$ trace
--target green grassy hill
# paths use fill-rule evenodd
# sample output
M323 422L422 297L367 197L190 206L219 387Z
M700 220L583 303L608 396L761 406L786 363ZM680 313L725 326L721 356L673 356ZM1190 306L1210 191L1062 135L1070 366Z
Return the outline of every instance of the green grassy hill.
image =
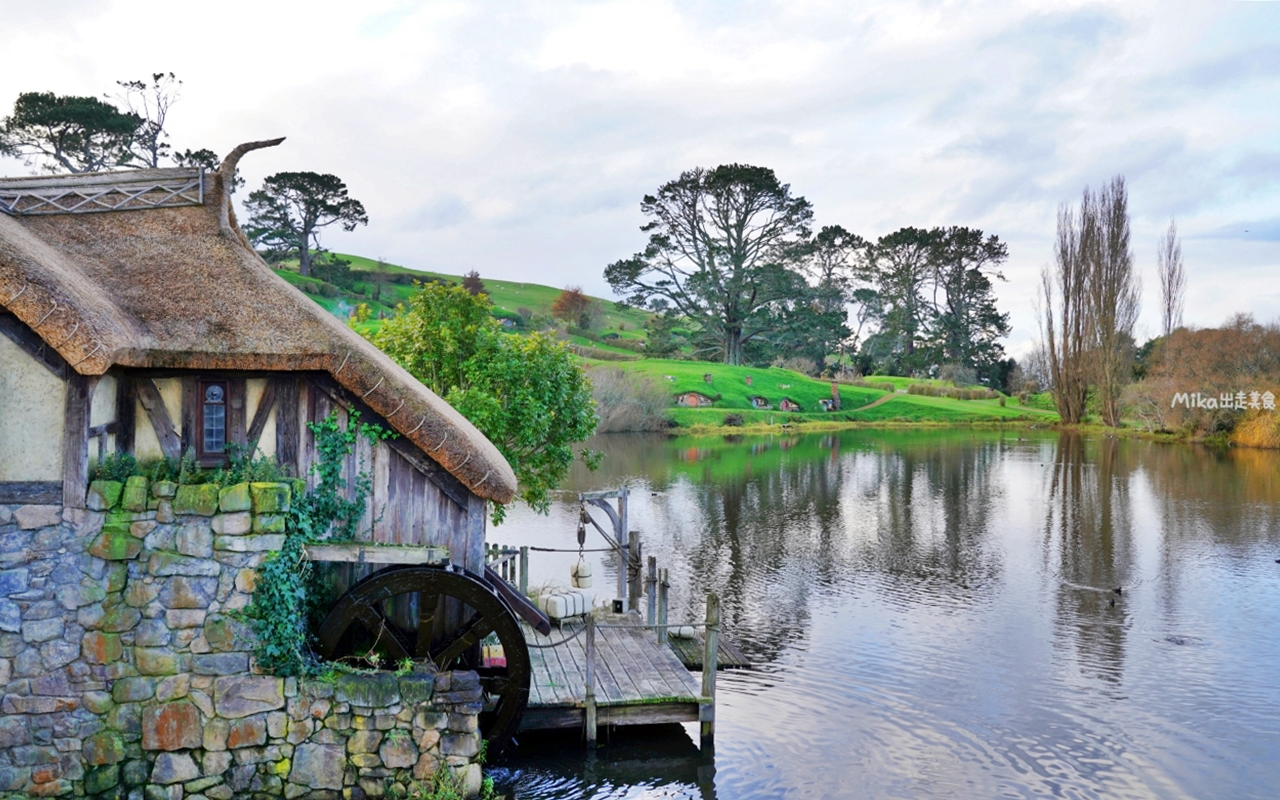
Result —
M312 277L304 277L298 274L296 262L285 262L275 271L287 281L301 289L332 313L338 313L343 307L349 309L360 303L368 304L374 318L368 325L376 329L379 314L390 316L397 304L406 302L413 292L412 283L383 283L378 291L379 299L374 301L375 285L367 280L357 280L349 290L343 290ZM518 318L521 307L527 309L537 316L549 317L552 303L563 289L538 284L490 279L481 276L494 307L495 317ZM612 300L593 298L599 307L599 321L595 333L601 336L615 333L619 339L643 340L644 336L643 326L650 314L636 309L618 309ZM384 271L394 279L434 279L458 283L463 276L411 269L387 263ZM361 273L376 272L377 260L351 254L334 254L350 263L350 270ZM570 336L576 344L604 349L626 354L632 351L577 336Z
M832 398L832 384L784 369L730 366L718 363L640 358L635 351L610 343L613 336L620 340L643 340L647 312L635 309L618 309L610 299L593 298L598 305L598 324L589 337L569 335L570 342L598 351L608 351L636 360L622 361L588 359L589 363L640 373L669 390L671 396L693 390L714 399L711 407L697 408L671 407L668 415L681 426L720 426L727 414L740 414L746 424L774 424L793 421L889 423L922 422L963 424L1012 421L1057 421L1057 415L1037 402L1038 408L1019 406L1015 398L980 400L960 400L901 393L913 384L950 385L940 381L874 375L869 383L894 386L894 392L839 383L840 410L831 412L822 411L819 401ZM343 316L360 303L369 304L374 318L361 327L376 330L379 315L391 316L397 304L407 302L414 290L412 279L460 282L463 276L414 270L388 263L383 268L388 277L377 290L366 274L375 272L378 261L357 255L338 254L358 276L350 287L343 289L313 277L299 276L296 263L282 263L276 273L302 290L330 312ZM482 278L497 317L523 321L520 309L530 312L535 319L550 317L550 307L562 289L531 283ZM784 397L800 405L800 412L780 412L779 405ZM763 396L771 406L766 411L753 407L750 397Z
M672 407L668 415L682 426L721 426L727 414L740 414L746 424L776 424L790 421L892 423L922 422L963 424L1020 421L1055 422L1056 413L1018 405L1016 398L984 400L963 400L898 393L912 383L942 383L904 378L870 378L872 383L887 382L903 388L892 392L837 383L841 404L840 411L824 412L818 401L831 398L831 383L784 369L729 366L715 363L651 359L623 363L595 362L601 366L614 367L641 374L667 387L672 396L692 391L711 397L714 405L700 408ZM800 405L801 412L782 412L777 407L784 397ZM768 400L772 408L762 411L753 407L750 398L757 395Z

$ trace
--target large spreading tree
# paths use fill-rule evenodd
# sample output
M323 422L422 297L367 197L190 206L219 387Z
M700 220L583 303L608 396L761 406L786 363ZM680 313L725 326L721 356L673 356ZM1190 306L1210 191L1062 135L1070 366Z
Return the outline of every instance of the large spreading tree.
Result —
M250 215L245 231L256 246L263 247L272 258L281 259L295 255L299 258L300 275L310 275L314 256L321 251L319 238L322 228L337 224L350 233L358 225L368 224L368 217L362 204L349 196L346 184L335 175L310 172L280 172L266 178L262 188L251 193L246 203Z
M145 121L141 116L120 110L113 105L93 97L60 96L50 92L28 92L19 94L12 113L0 123L0 152L23 158L30 164L38 164L46 171L79 173L99 171L127 164L133 157L130 149L136 133Z
M605 276L613 289L635 305L660 312L670 310L689 319L717 343L721 359L728 364L742 364L744 347L755 338L781 329L793 315L787 307L795 301L796 272L809 250L812 207L803 197L793 196L788 185L781 183L771 169L732 163L712 169L690 169L642 199L641 210L650 221L641 228L651 235L644 251L606 267Z
M402 313L384 322L370 340L472 422L500 451L513 468L519 484L519 497L543 514L550 506L550 493L565 477L575 457L574 446L593 434L597 420L590 381L565 344L541 332L526 336L506 335L491 314L491 304L486 294L472 295L463 287L428 283L420 286ZM594 453L582 451L589 465L595 463ZM504 510L499 506L494 509L495 520L500 521Z

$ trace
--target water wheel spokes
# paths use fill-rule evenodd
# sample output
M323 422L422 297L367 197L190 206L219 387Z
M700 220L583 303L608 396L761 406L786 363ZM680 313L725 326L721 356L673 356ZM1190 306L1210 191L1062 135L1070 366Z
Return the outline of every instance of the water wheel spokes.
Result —
M374 651L394 665L406 659L429 660L440 670L464 669L478 672L484 693L480 727L492 753L502 749L515 733L528 701L530 678L529 655L521 628L507 603L487 583L469 574L422 566L387 568L356 583L333 606L321 627L317 643L318 654L331 661L353 656L363 657ZM492 665L482 657L482 643L494 637L501 646L506 665Z

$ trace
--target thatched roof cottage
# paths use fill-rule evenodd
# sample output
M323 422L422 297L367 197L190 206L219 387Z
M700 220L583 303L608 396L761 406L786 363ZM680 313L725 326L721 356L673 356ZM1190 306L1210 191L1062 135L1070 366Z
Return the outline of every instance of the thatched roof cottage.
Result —
M506 503L517 491L513 470L496 448L465 419L383 354L272 272L237 226L226 189L243 154L280 140L238 146L216 170L167 169L0 180L0 645L0 772L0 796L123 796L124 791L168 792L197 780L210 797L244 796L261 782L292 797L319 790L336 796L358 777L406 782L447 759L472 796L480 790L480 733L501 744L518 723L528 697L528 654L502 586L483 579L486 502ZM436 666L439 675L349 676L359 684L307 688L257 661L256 639L239 614L266 584L259 566L287 544L287 516L298 480L217 484L129 477L88 485L90 460L128 453L143 461L192 453L205 468L226 464L234 445L274 457L288 474L308 479L318 454L308 423L356 413L399 434L394 440L361 444L347 462L347 480L367 469L373 490L357 539L439 547L377 548L364 544L307 544L307 555L339 594L358 579L315 632L321 657L383 651ZM346 740L378 718L408 733L417 719L448 720L434 744L407 734L396 754L348 763ZM307 696L359 695L365 721L337 720L338 704ZM489 665L479 642L492 632L506 649L503 666ZM54 745L49 732L73 731Z
M401 435L361 456L374 475L375 536L391 541L448 544L458 563L478 572L482 562L484 501L508 502L517 490L514 474L502 455L468 421L386 356L271 271L240 232L226 188L242 155L281 140L244 144L232 151L216 172L180 168L0 180L0 369L0 503L40 503L83 507L90 459L125 451L142 460L194 451L204 467L223 463L233 442L273 456L297 476L306 476L315 457L306 423L355 409Z

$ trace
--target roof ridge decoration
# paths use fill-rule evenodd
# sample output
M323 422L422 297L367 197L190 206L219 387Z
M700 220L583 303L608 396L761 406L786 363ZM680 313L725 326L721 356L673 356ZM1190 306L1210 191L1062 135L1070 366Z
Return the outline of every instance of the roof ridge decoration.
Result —
M203 205L206 182L205 170L198 167L178 167L127 172L107 172L41 177L0 179L0 212L13 216L89 213Z

